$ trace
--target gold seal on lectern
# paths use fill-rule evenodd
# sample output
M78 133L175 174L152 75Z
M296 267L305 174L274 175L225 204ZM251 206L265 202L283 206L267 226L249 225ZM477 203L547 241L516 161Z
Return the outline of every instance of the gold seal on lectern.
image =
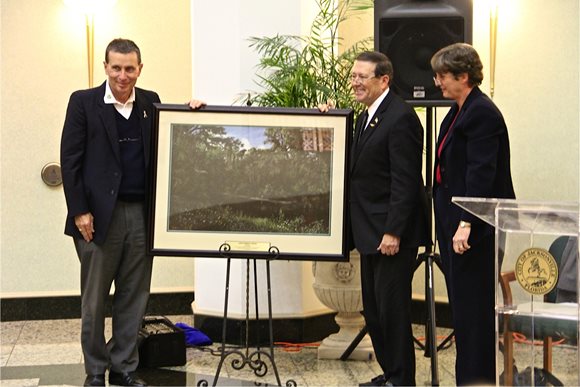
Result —
M543 295L549 293L556 285L558 278L558 267L554 258L547 250L540 248L529 248L520 254L516 261L515 273L518 283L529 293L536 295Z

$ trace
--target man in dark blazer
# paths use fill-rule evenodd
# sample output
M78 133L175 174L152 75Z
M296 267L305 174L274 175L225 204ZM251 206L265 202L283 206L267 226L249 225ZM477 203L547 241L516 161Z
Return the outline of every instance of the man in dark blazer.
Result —
M153 257L146 255L145 238L145 217L146 181L153 116L153 103L161 101L155 92L134 88L142 68L139 48L131 40L115 39L107 46L104 65L108 80L98 87L73 93L70 98L61 140L61 160L64 189L68 212L64 234L72 235L81 265L82 328L81 339L87 377L84 385L105 385L104 373L110 366L109 383L120 385L145 385L133 374L138 364L138 334L148 301ZM105 303L113 281L116 287L113 302L113 332L111 340L106 344L104 335Z
M355 98L366 106L367 110L357 118L350 160L350 226L353 244L361 255L362 290L364 315L377 360L385 373L362 385L415 385L415 360L411 321L412 278L419 246L428 242L427 217L427 204L422 175L423 130L415 111L388 88L393 75L392 63L384 54L376 52L364 52L358 56L353 66L351 78Z
M105 385L104 374L109 369L109 383L117 385L145 385L144 381L136 377L134 372L138 364L137 338L149 297L152 266L152 257L146 254L145 202L147 198L146 182L149 163L151 133L154 114L152 104L161 101L155 92L134 87L143 67L139 48L131 40L115 39L107 46L104 67L108 80L98 87L74 92L70 97L61 139L61 161L64 190L68 211L64 233L73 238L81 266L81 285L82 317L81 340L87 377L84 385ZM113 281L116 287L113 302L113 337L106 344L104 335L105 305ZM192 100L189 105L194 108L201 106L201 102Z

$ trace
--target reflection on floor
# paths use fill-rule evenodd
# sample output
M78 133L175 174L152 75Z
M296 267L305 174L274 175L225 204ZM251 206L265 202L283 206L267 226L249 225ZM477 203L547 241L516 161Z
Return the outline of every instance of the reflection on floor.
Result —
M0 385L7 386L82 385L85 378L83 360L79 341L80 319L65 320L0 322ZM298 386L355 386L379 374L380 368L374 360L362 361L318 360L316 346L284 347L275 348L275 361L281 384L294 380ZM204 381L212 385L221 358L211 352L219 348L218 343L210 347L198 348L187 348L187 362L185 366L153 369L140 369L138 374L151 385L164 386L196 386ZM449 386L455 384L454 371L455 345L451 344L448 348L439 351L437 358L437 375L432 374L432 359L424 356L424 351L417 347L416 352L417 385L431 385L437 377L440 385ZM236 356L228 356L220 372L220 378L217 384L227 386L266 384L277 385L278 381L271 363L264 359L268 368L266 376L257 377L248 366L238 370L231 365ZM553 372L566 385L578 385L578 353L577 346L563 343L553 347ZM515 344L516 360L521 364L530 364L529 347ZM172 322L182 322L193 326L193 316L169 316ZM414 333L419 342L424 342L424 326L414 325ZM535 362L540 366L542 357L541 346L533 346ZM439 343L451 332L440 327L437 332ZM111 322L108 318L106 336L110 336Z
M80 319L62 320L2 322L0 326L1 338L0 344L1 354L0 385L7 386L82 385L85 377L81 348L79 343L80 327ZM378 374L380 369L376 361L359 361L317 360L317 350L315 346L296 349L275 347L275 360L281 384L285 385L287 381L294 380L298 386L355 386L370 379ZM138 374L151 385L166 386L195 386L204 381L211 386L221 357L210 354L210 349L218 349L219 345L215 344L210 348L187 348L187 362L185 366L154 369L140 369ZM258 378L247 366L239 370L234 369L231 364L234 356L228 356L221 370L218 385L256 385L256 383L276 385L278 383L270 363L266 375ZM453 369L455 349L452 344L450 348L440 351L438 357L438 377L441 385L454 385ZM432 385L431 358L424 357L424 352L418 347L416 351L417 365L417 384ZM193 326L193 316L168 316L172 322L183 322ZM421 339L424 334L423 326L414 326L415 338ZM450 332L441 328L437 333L443 337ZM110 320L107 320L107 335L110 336Z

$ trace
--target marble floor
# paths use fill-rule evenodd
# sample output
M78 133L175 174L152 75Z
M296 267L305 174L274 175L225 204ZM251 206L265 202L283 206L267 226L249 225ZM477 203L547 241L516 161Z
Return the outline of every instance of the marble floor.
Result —
M64 320L22 321L0 323L0 345L1 353L0 386L41 386L82 385L85 378L82 354L79 342L80 319ZM294 381L298 386L355 386L377 375L380 368L374 360L362 361L318 360L316 344L297 347L276 346L274 357L281 384ZM187 361L184 366L149 369L141 368L138 372L150 385L169 386L181 386L212 385L220 359L215 353L219 346L215 344L209 347L187 348L186 353ZM238 370L234 369L231 364L234 356L228 356L220 372L220 377L217 384L226 386L278 384L273 367L265 360L269 368L263 377L256 376L248 366ZM456 348L452 346L439 352L437 358L437 375L440 385L454 385L453 367ZM424 357L424 352L417 346L416 352L418 385L432 385L431 358ZM167 316L173 323L182 322L193 326L193 316ZM415 337L421 341L424 334L423 326L417 324L414 328ZM438 329L437 333L442 341L450 331L446 329ZM107 335L110 335L110 320L107 320Z
M79 342L80 319L0 322L0 386L81 386L85 377L82 353ZM361 361L317 360L317 342L306 345L288 346L276 345L274 355L279 381L267 356L261 357L268 368L263 376L258 376L247 366L235 370L232 362L237 356L228 356L220 371L217 385L225 386L286 385L311 386L356 386L361 382L367 381L379 373L380 368L374 360ZM220 362L219 343L209 347L186 348L186 365L177 367L142 368L137 373L152 386L187 386L212 385ZM427 386L438 380L440 386L451 386L455 384L454 370L455 347L451 340L448 346L438 352L436 373L432 373L432 359L426 356L417 343L416 350L417 384ZM553 373L566 385L578 385L578 351L576 346L564 343L553 345ZM514 357L519 365L534 363L541 368L542 347L515 343ZM193 316L167 316L174 323L181 322L193 326ZM414 325L414 335L419 343L424 343L424 325ZM439 344L451 333L447 328L437 328ZM106 334L109 338L111 322L108 318ZM249 348L252 353L256 348Z

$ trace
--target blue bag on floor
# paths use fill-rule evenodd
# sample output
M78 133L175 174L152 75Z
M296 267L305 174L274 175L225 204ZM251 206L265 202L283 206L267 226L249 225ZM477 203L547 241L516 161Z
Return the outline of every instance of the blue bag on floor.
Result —
M213 343L211 339L197 328L189 326L187 324L179 322L174 324L183 331L185 335L185 341L186 345L191 346L203 346L210 345Z

